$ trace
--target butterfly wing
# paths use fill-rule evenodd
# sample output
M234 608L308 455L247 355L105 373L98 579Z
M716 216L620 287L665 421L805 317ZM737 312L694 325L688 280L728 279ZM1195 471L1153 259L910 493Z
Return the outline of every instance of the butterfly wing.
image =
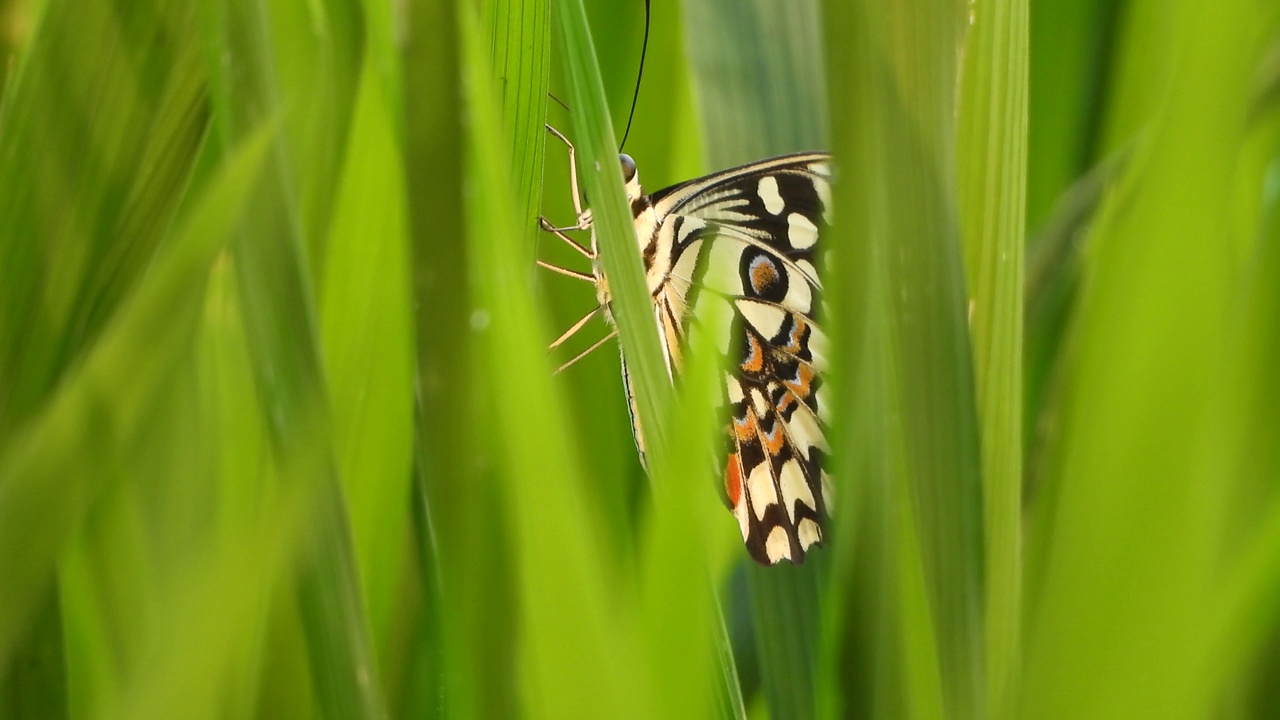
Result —
M823 466L827 451L821 381L826 365L826 339L815 319L821 304L819 236L829 206L830 156L809 153L780 157L718 173L654 193L650 198L655 215L655 251L669 253L667 258L646 259L649 266L668 269L654 297L655 314L671 368L679 370L681 348L706 304L723 303L733 312L728 334L719 341L726 358L725 397L730 424L724 456L725 492L750 553L759 563L802 562L809 547L822 541L831 490Z

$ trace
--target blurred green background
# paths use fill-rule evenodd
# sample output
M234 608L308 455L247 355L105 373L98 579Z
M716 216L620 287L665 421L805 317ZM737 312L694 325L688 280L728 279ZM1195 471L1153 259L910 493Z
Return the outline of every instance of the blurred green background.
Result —
M598 319L553 355L545 345L596 302L588 284L536 269L535 259L587 271L586 260L535 228L538 214L569 224L568 155L544 122L573 138L623 318L644 315L639 269L615 167L646 28L642 0L0 0L0 718L328 717L1264 718L1280 716L1280 60L1280 6L1268 0L792 0L654 0L644 77L627 146L649 191L732 165L804 148L835 151L838 171L824 280L835 359L827 381L838 416L829 431L838 506L828 544L801 567L757 568L747 557L706 458L716 445L714 362L698 353L678 393L665 386L655 342L631 324L622 333L650 443L648 476L635 456L614 342L557 376L551 370L608 331Z

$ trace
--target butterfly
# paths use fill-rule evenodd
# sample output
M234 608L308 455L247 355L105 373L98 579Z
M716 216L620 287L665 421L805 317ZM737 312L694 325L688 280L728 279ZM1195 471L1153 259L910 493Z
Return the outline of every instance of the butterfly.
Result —
M822 544L831 500L830 478L824 468L828 450L825 434L828 412L822 391L828 340L815 319L821 306L820 237L830 205L831 157L824 153L798 153L752 163L644 194L635 162L625 154L619 158L668 375L678 377L689 335L696 328L702 303L723 302L732 310L729 331L719 344L725 359L723 409L728 422L723 453L724 497L738 523L747 551L760 564L801 563L812 546ZM590 275L539 262L542 267L594 283L598 305L550 345L556 348L600 312L614 330L560 368L564 369L617 335L610 294L593 231L589 250L565 234L570 231L591 229L591 215L579 196L573 147L561 133L547 128L569 147L571 190L578 223L560 228L541 218L542 228L566 241L593 262ZM645 447L625 357L621 368L634 437L643 464Z

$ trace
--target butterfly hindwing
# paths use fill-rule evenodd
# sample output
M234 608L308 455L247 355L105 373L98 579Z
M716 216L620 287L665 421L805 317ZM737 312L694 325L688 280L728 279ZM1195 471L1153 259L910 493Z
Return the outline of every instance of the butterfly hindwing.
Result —
M828 449L825 432L829 411L822 394L828 346L818 321L822 306L821 233L830 218L830 157L820 152L781 156L724 171L644 195L633 160L620 156L637 241L668 374L674 379L683 367L685 350L696 332L711 331L725 364L723 410L726 432L722 463L725 494L751 557L762 564L801 563L812 546L822 543L830 505L830 484L824 465ZM578 223L560 229L542 220L543 227L576 247L593 262L590 276L538 262L553 270L593 282L600 305L551 346L559 344L597 311L614 324L610 292L594 234L589 251L563 233L592 228L590 213L575 196ZM646 460L644 437L624 357L622 371L633 432L642 463ZM598 347L598 342L561 369Z
M821 542L828 512L829 483L823 467L827 450L821 382L826 363L826 340L815 319L821 305L819 238L829 204L829 157L823 154L803 154L777 158L737 168L662 190L650 196L652 216L637 215L637 231L651 278L662 268L654 292L655 314L670 368L679 370L687 327L695 322L703 303L725 302L733 313L728 335L719 342L726 359L725 394L728 429L724 463L725 493L752 558L766 565L786 559L799 564L810 547Z

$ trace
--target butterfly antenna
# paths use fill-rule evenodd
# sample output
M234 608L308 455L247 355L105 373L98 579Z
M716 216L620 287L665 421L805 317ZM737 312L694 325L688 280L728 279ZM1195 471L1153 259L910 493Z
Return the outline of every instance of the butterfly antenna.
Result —
M628 121L619 150L620 154L625 146L629 133L637 103L641 80L646 56L650 25L650 0L645 0L645 29L642 44L642 50L632 102L629 114Z
M567 112L571 112L569 106L562 101L552 93L548 92L547 94L549 98L559 105Z

